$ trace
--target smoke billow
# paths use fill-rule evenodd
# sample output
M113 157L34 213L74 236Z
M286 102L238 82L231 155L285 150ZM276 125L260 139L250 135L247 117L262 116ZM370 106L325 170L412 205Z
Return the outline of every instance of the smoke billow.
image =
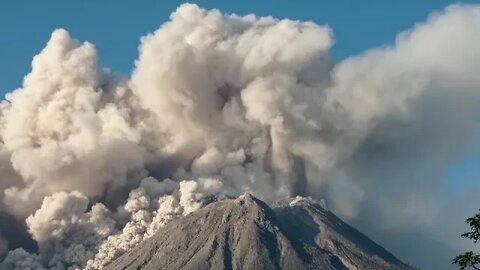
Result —
M223 15L217 10L206 11L194 5L186 4L179 7L159 29L141 39L140 54L131 76L122 77L98 66L94 45L76 41L64 30L55 30L46 46L33 60L31 72L25 78L22 87L8 94L0 107L0 161L2 210L25 221L29 233L38 244L37 255L18 248L10 251L2 264L9 269L99 269L150 236L171 220L194 211L215 198L251 192L268 201L299 195L326 198L330 208L350 219L367 219L375 212L385 226L408 226L402 219L421 220L428 207L429 194L424 187L434 184L435 175L426 171L439 171L467 153L480 125L474 118L478 114L480 53L480 7L456 5L431 16L427 22L399 35L393 46L374 49L337 63L328 54L333 42L331 29L313 23L253 16ZM6 242L0 236L0 259L6 252ZM415 206L406 204L416 198Z

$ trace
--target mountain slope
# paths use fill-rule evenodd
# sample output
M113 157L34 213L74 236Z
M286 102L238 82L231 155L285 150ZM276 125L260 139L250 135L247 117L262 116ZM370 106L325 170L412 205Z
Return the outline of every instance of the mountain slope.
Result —
M230 199L213 203L183 218L171 222L154 236L138 247L122 256L105 269L257 269L413 269L398 260L391 254L329 212L315 204L302 200L291 203L280 204L272 209L265 203L251 195L247 194L237 199Z

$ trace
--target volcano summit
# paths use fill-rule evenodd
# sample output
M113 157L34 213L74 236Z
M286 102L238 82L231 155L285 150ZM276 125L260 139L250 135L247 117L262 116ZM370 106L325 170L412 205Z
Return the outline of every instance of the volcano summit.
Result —
M414 269L399 261L390 253L319 205L307 199L296 199L288 203L281 203L272 208L248 193L236 199L228 199L213 203L183 218L173 221L144 243L119 258L106 268L110 270L124 269L270 269L344 269L348 270L367 269Z

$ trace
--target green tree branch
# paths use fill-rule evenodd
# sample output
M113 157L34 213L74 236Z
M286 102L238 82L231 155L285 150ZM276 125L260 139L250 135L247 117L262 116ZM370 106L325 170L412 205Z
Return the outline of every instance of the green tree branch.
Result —
M456 256L453 260L453 264L457 264L460 268L460 270L463 270L467 268L471 268L475 269L480 270L480 255L470 251L460 255ZM474 216L466 220L466 223L470 226L470 231L462 234L461 237L472 239L476 244L480 239L480 212Z

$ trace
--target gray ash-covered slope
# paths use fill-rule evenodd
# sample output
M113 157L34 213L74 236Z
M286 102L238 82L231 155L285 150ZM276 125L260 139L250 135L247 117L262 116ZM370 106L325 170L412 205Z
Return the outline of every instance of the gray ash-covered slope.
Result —
M303 200L278 205L272 209L267 204L248 194L236 199L229 199L213 203L183 218L173 221L159 231L156 235L112 263L107 269L190 269L194 270L207 269L373 269L413 269L398 260L390 253L319 205Z

